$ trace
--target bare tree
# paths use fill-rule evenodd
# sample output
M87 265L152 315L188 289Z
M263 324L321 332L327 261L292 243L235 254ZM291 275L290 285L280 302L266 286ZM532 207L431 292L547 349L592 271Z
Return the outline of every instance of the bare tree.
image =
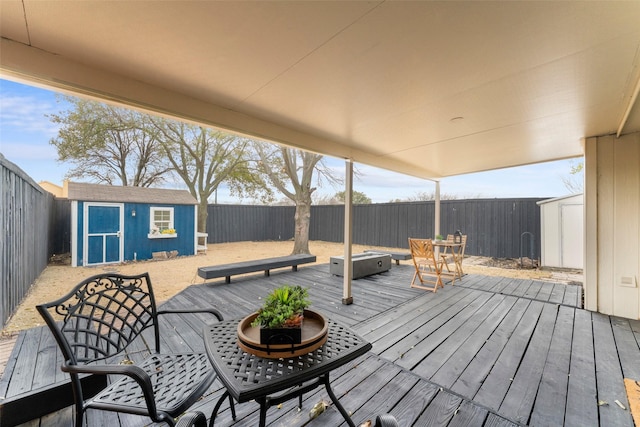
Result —
M168 160L175 171L185 184L190 192L199 202L198 215L198 231L206 232L207 208L209 200L222 182L228 183L233 190L251 192L263 186L259 176L253 175L249 168L246 149L250 140L239 136L199 126L157 118L151 118L154 125L154 131Z
M66 175L70 178L88 178L96 182L114 185L148 187L163 183L167 173L171 168L159 148L159 144L155 136L144 130L145 115L132 110L72 97L64 97L65 101L71 104L72 108L58 115L54 114L49 116L51 121L61 125L58 135L49 142L57 148L58 160L71 162L74 166Z
M258 166L267 177L268 181L282 194L294 202L296 207L295 216L294 246L292 254L309 254L309 228L311 213L312 195L317 189L311 185L314 181L314 172L317 172L316 182L320 185L325 181L332 183L338 183L342 181L332 174L329 168L325 167L322 155L256 141L254 147L259 159Z

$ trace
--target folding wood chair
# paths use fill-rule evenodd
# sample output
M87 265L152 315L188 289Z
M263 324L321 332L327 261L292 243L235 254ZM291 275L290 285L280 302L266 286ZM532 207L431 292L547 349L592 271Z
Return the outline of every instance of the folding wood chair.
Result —
M462 263L464 256L467 239L467 235L462 235L462 244L456 252L453 248L449 248L445 247L443 253L441 253L441 258L444 268L446 266L447 274L453 274L455 281L455 277L462 278L463 272L462 267ZM447 241L454 241L454 235L450 233L447 237ZM453 264L453 270L452 272L450 264Z
M411 283L411 287L428 290L436 292L438 287L444 287L441 277L442 269L442 260L437 261L431 239L422 239L408 238L409 245L415 270ZM420 285L415 282L416 278L420 280ZM424 284L433 284L432 288Z

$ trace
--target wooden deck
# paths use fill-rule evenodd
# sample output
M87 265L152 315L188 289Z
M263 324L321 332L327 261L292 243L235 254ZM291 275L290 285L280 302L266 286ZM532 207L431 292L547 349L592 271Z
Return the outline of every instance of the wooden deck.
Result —
M408 287L414 268L408 265L395 266L388 272L353 281L354 305L341 305L342 278L330 275L328 264L302 268L297 272L276 272L270 276L239 277L230 285L223 281L191 286L167 302L167 306L215 306L228 318L240 318L257 308L268 291L283 284L299 284L309 289L313 307L332 319L347 324L373 344L373 350L361 359L332 373L332 387L357 425L385 411L394 414L402 426L509 426L513 425L634 426L623 382L624 377L640 380L640 322L597 314L581 309L581 286L473 275L468 275L434 294ZM0 395L8 397L64 379L59 369L53 341L47 331L37 328L20 335L0 383ZM298 411L293 401L268 411L267 420L270 425L295 426L344 426L340 413L331 406L315 420L309 420L309 409L320 400L330 401L323 389L306 395L302 411ZM196 316L182 316L167 328L176 334L167 337L167 346L203 349L198 339L204 321ZM148 418L89 411L86 426L148 426ZM233 424L226 403L216 419L216 425L252 426L257 424L258 404L237 404L238 420ZM70 426L72 417L70 407L24 425L31 426ZM194 408L210 414L222 390L217 382ZM628 409L619 408L616 400Z

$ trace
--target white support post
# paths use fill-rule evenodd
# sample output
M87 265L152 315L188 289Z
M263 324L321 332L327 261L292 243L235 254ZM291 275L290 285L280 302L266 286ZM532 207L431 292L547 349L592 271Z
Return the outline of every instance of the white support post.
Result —
M435 195L434 218L434 232L433 239L440 233L440 216L441 218L440 211L440 181L435 181ZM436 259L439 259L440 253L439 255L440 248L436 246L435 253Z
M348 158L345 162L345 189L344 234L344 260L343 283L343 294L342 303L348 305L353 303L352 290L351 288L353 272L352 263L352 219L353 169L353 162Z

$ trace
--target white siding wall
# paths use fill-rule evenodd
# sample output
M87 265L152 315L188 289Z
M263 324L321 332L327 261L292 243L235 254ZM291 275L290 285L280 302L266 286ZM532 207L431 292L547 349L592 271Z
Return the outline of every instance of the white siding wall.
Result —
M635 319L640 319L640 292L639 288L640 270L640 132L618 138L611 136L590 138L586 140L585 149L585 283L585 308L603 313Z

